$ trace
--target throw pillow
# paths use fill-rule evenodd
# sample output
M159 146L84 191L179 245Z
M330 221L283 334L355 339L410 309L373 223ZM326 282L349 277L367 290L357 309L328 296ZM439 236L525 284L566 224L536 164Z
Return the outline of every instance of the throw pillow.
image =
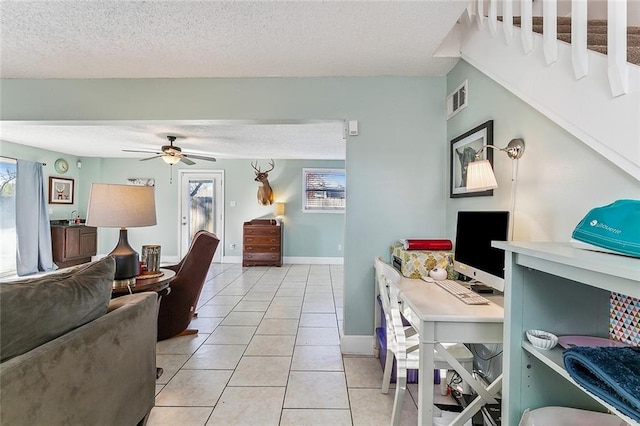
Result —
M106 257L101 260L30 279L4 283L0 284L0 362L27 352L107 313L112 289L115 267L114 258Z

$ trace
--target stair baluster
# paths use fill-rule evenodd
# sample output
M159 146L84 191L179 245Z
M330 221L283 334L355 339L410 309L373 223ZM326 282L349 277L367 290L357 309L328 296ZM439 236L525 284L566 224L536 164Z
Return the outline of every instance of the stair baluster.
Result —
M513 41L514 36L513 23L513 2L508 0L503 2L503 31L505 35L505 40L507 45L510 45Z
M627 41L627 0L608 0L607 9L608 20L607 31L608 76L611 89L613 96L619 96L628 92Z
M572 0L571 19L571 40L572 62L575 78L580 79L584 77L588 74L588 62L587 39L587 2L584 0Z
M547 66L557 61L558 57L557 24L557 0L543 0L543 49Z

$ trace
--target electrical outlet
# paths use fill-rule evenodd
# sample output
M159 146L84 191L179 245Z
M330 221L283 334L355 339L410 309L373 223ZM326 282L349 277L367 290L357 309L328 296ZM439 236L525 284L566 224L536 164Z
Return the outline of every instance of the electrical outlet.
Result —
M237 244L233 243L231 245L230 243L230 248L232 249L236 249L236 245Z
M338 251L342 251L342 244L338 244Z

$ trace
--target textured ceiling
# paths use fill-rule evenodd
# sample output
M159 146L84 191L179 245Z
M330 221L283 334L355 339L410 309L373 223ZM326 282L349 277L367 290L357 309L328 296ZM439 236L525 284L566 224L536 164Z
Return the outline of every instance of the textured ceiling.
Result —
M443 76L455 65L456 59L432 56L468 5L468 0L381 1L80 1L19 1L1 0L0 5L0 78L137 78L367 76ZM193 133L179 123L165 123L170 129L142 128L151 131L150 136L137 138L120 126L85 126L74 130L64 126L52 126L45 134L57 141L56 148L24 135L32 145L40 144L46 149L59 149L61 144L73 154L80 155L81 147L88 140L102 144L126 138L129 149L157 143L155 135L162 133L193 134L195 139L214 140L220 133L208 123ZM225 136L236 144L221 142L211 146L199 147L221 157L242 155L238 147L250 142L243 137L243 132L259 138L258 131L241 130ZM306 127L295 134L294 125L284 128L264 129L262 143L274 143L272 153L297 142L293 138L313 127ZM333 134L335 144L342 143L343 132ZM8 127L3 124L2 139L6 141ZM314 158L314 151L301 158ZM325 146L315 152L325 152Z
M153 154L123 152L122 149L159 150L162 145L168 145L167 136L174 135L178 137L174 143L188 153L227 158L266 159L270 158L289 159L345 159L345 122L338 121L290 122L285 124L273 122L225 121L198 120L173 122L140 122L44 123L1 122L0 137L5 141L42 148L77 156L112 158L147 158Z
M2 78L108 78L310 76L365 76L396 75L419 76L445 75L454 63L454 59L432 57L469 2L455 0L427 1L102 1L4 1L0 2L0 28L2 40Z

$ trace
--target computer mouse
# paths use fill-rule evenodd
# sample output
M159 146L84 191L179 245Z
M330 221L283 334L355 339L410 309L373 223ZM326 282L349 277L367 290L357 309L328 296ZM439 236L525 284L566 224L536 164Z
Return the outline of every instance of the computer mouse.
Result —
M436 267L429 272L429 276L435 280L444 280L446 279L448 274L446 269L438 267Z

